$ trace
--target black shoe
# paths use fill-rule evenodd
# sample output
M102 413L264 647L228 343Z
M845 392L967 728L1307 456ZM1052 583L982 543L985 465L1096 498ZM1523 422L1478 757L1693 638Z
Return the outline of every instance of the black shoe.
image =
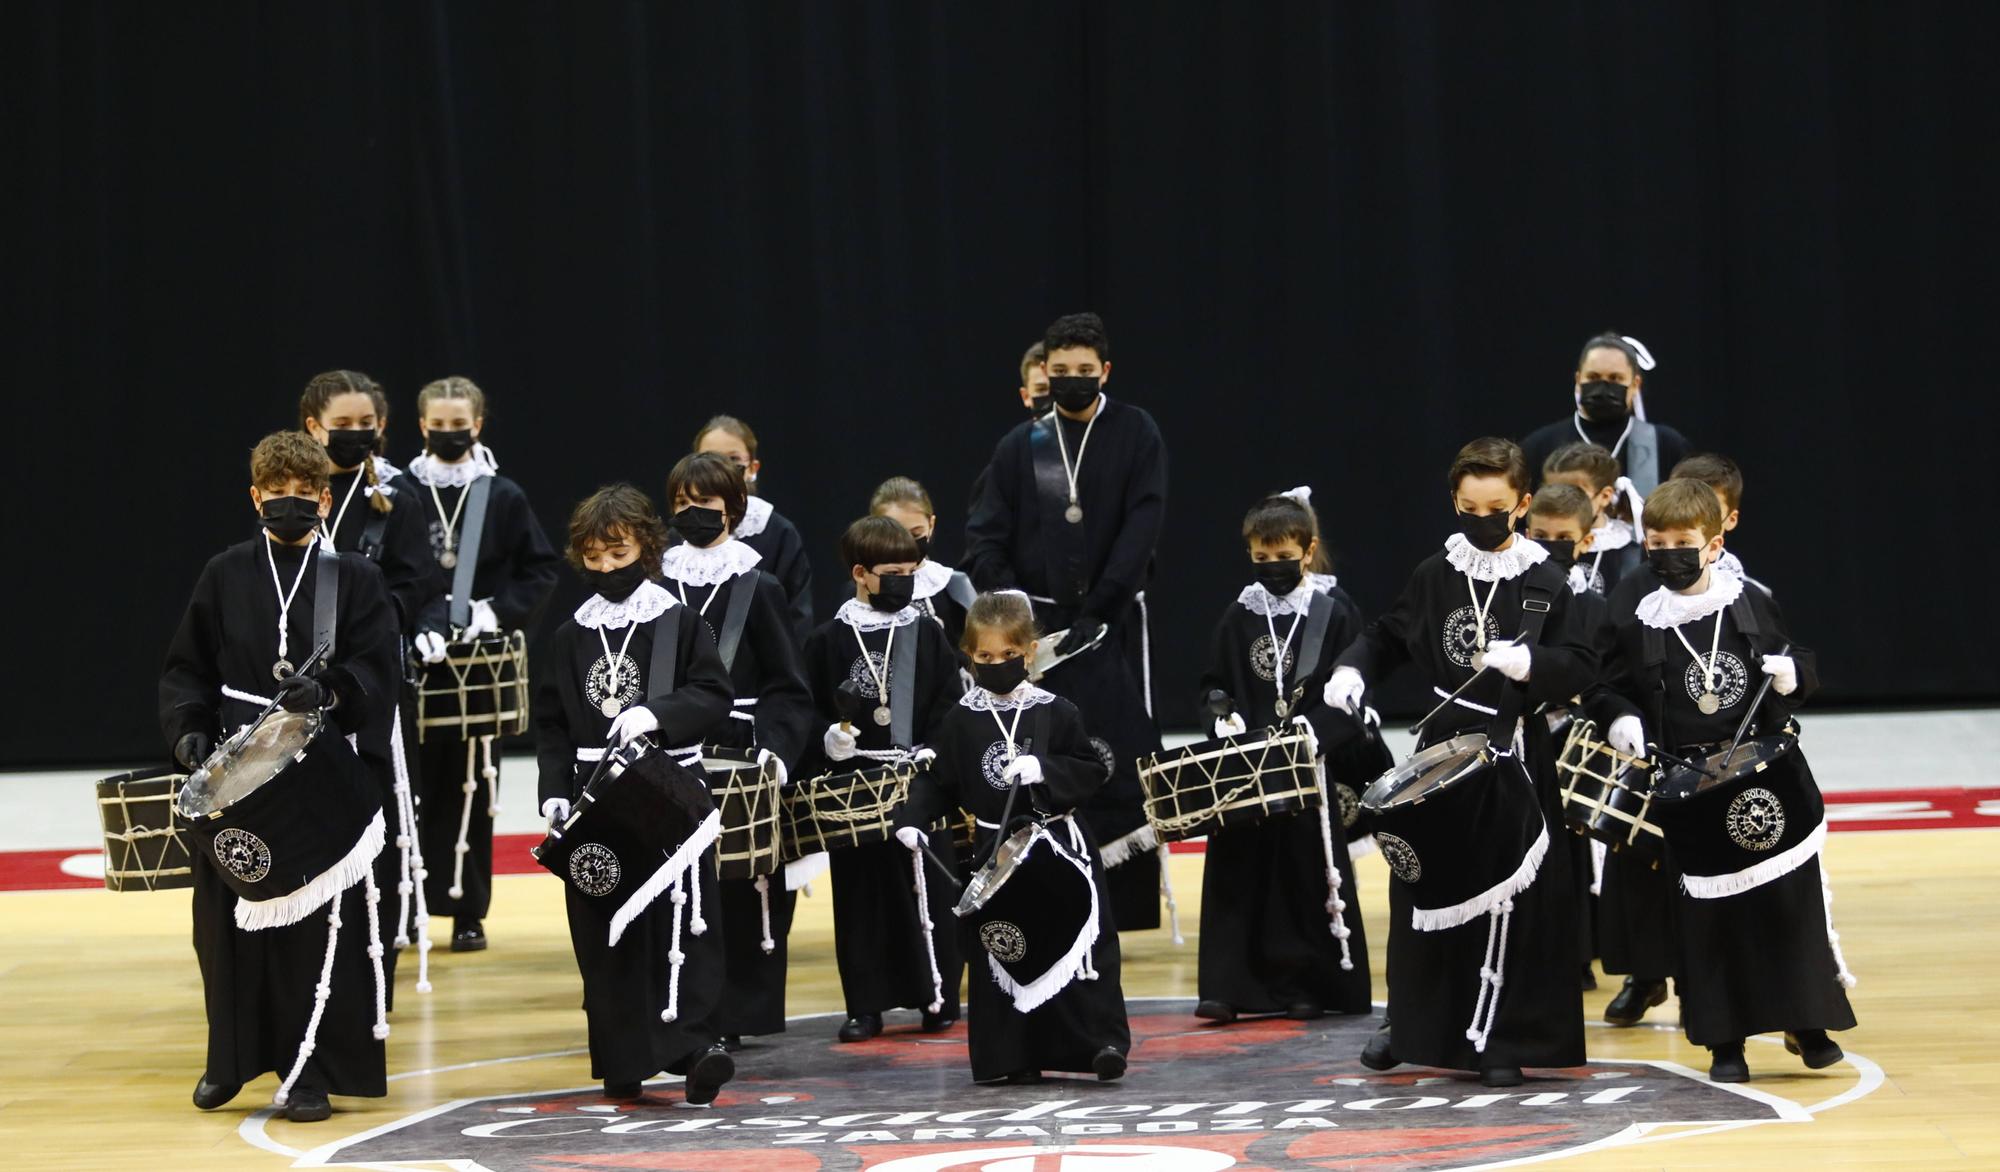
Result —
M1303 1001L1290 1005L1284 1014L1288 1019L1304 1021L1317 1019L1323 1016L1324 1010L1320 1005L1307 1001Z
M1493 1066L1480 1069L1480 1082L1484 1087L1512 1087L1521 1085L1524 1080L1522 1070L1516 1066Z
M1398 1065L1400 1061L1395 1058L1392 1051L1390 1030L1386 1024L1371 1037L1360 1055L1360 1062L1367 1068L1378 1071L1386 1071Z
M606 1079L603 1083L603 1098L614 1101L632 1101L640 1099L643 1094L642 1083L638 1081L624 1082L614 1082Z
M1723 1083L1735 1083L1748 1082L1750 1075L1742 1043L1731 1045L1710 1047L1712 1056L1709 1076L1712 1082Z
M193 1094L193 1102L196 1107L205 1111L215 1110L231 1101L242 1090L242 1084L221 1084L209 1082L204 1076L198 1082Z
M1092 1058L1092 1069L1100 1081L1114 1081L1122 1077L1127 1071L1127 1060L1125 1055L1112 1046L1102 1047Z
M1627 1027L1638 1024L1648 1010L1665 1002L1668 990L1665 980L1653 980L1632 976L1625 979L1623 987L1607 1006L1604 1015L1605 1021L1616 1026Z
M321 1122L331 1117L332 1109L326 1092L315 1088L295 1088L289 1095L286 1107L286 1118L295 1123Z
M1595 990L1598 986L1593 967L1590 963L1586 962L1582 968L1580 984L1581 989L1587 991Z
M878 1013L851 1015L838 1030L838 1040L844 1043L852 1043L866 1041L879 1035L882 1030L882 1016Z
M1216 1022L1220 1024L1228 1024L1234 1022L1237 1017L1235 1010L1227 1004L1216 1000L1201 1000L1193 1012L1196 1017Z
M1784 1046L1790 1054L1801 1056L1805 1066L1810 1069L1823 1069L1839 1062L1845 1057L1842 1048L1830 1039L1823 1029L1784 1033Z
M921 1011L920 1030L925 1033L938 1033L947 1030L959 1020L958 1008L954 1005L948 1014L941 1012L935 1014L928 1010Z
M741 1050L743 1045L741 1035L723 1035L719 1041L724 1050L732 1054Z
M685 1101L691 1105L708 1105L714 1101L721 1087L732 1079L735 1072L733 1058L719 1045L713 1045L697 1059L686 1074Z
M462 920L455 922L450 948L451 952L473 952L485 950L489 945L480 920Z

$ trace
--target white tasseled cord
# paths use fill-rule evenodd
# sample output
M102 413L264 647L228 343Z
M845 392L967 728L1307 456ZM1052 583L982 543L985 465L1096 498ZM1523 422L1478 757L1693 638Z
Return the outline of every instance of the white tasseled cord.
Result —
M1094 869L1102 866L1101 860L1095 860L1089 850L1073 815L1065 820L1069 822L1069 835L1071 847L1077 858L1088 863L1087 869ZM1092 961L1091 951L1087 951L1082 958L1078 978L1084 980L1097 980L1100 976ZM1086 875L1094 885L1096 879L1095 875Z
M761 950L768 955L775 951L775 942L772 931L769 876L757 876L754 885L759 895L760 903L762 937L760 943Z
M498 788L499 769L494 765L492 747L495 736L490 734L479 738L482 760L481 775L487 784L488 796L487 817L491 819L497 816L501 808L499 803Z
M688 898L683 885L684 877L675 880L671 890L672 909L669 958L670 970L668 1001L660 1016L663 1023L672 1023L678 1019L678 994L681 968L686 956L681 947L682 914Z
M414 903L414 923L418 952L418 975L415 987L418 993L430 993L433 987L428 975L428 957L432 947L426 889L428 870L422 851L417 824L414 793L406 781L399 796L404 826L408 826L411 845L410 861Z
M1833 897L1830 879L1822 855L1819 860L1826 927L1826 938L1836 964L1838 982L1845 988L1854 988L1859 980L1849 970L1839 943L1840 937L1834 926L1832 910Z
M380 892L372 870L363 874L369 927L368 946L374 977L375 1020L372 1030L373 1038L385 1041L391 1032L386 1019L386 982L384 964L384 947L380 938L380 917L379 910Z
M409 783L407 763L404 759L399 707L392 711L390 748L394 780L392 790L397 803L395 844L399 858L399 876L397 888L399 898L394 943L398 949L408 946L413 889L413 867L411 854L415 837L409 802Z
M1167 906L1172 940L1176 946L1185 944L1178 915L1178 909L1171 882L1169 871L1170 854L1168 844L1161 842L1156 849L1160 872L1160 888Z
M936 956L934 944L934 924L929 910L927 884L924 868L924 860L920 850L912 849L910 853L914 876L914 890L916 895L918 916L925 947L933 988L933 997L927 1011L935 1014L942 1011L942 977Z
M328 941L319 981L315 988L315 998L306 1033L298 1051L293 1065L273 1097L273 1104L279 1107L286 1106L292 1088L301 1074L315 1048L317 1034L330 993L330 983L341 922L340 911L341 897L337 896L330 902Z
M691 890L690 925L691 934L695 936L705 935L708 926L701 909L702 898L701 893L702 858L698 855L689 866L683 880L689 882Z
M1316 780L1321 798L1318 810L1318 820L1328 886L1328 895L1325 906L1329 916L1330 931L1339 942L1341 954L1340 966L1343 971L1351 971L1353 967L1350 942L1351 930L1344 924L1344 911L1347 905L1343 897L1343 882L1335 859L1329 808L1332 804L1326 779L1324 761L1315 761Z
M470 849L468 838L473 799L478 786L476 774L479 737L466 741L466 756L465 775L461 785L463 797L457 837L454 848L453 881L447 892L454 901L463 897L463 874L466 857Z
M1513 907L1512 899L1508 899L1488 914L1489 934L1485 955L1480 972L1481 988L1472 1023L1466 1032L1467 1039L1473 1042L1476 1052L1484 1052L1497 1019L1498 1007L1504 983L1504 962Z

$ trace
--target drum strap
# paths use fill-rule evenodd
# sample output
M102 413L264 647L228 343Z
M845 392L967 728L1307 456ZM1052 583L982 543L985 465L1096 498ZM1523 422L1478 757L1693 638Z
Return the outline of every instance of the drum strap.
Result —
M1312 596L1296 662L1295 674L1302 680L1310 676L1316 667L1324 645L1326 633L1336 604L1331 596L1315 591ZM1289 700L1280 695L1279 700Z
M895 682L890 694L892 743L899 748L906 749L914 746L914 701L917 688L916 670L920 625L912 625L905 628L890 627L888 677ZM906 635L901 640L895 637L899 630Z
M1533 579L1542 577L1534 566L1523 579L1521 600L1522 620L1522 633L1518 641L1522 646L1539 646L1555 593L1550 587ZM1512 745L1525 702L1525 692L1522 688L1505 688L1493 721L1489 726L1489 741L1495 745ZM1567 579L1551 569L1563 591L1567 589Z
M383 551L384 541L389 514L369 509L368 519L364 527L359 552L371 561L379 561Z
M334 661L338 606L338 583L339 555L328 545L322 544L316 572L313 619L313 642L315 648L322 646L326 649L320 660L322 667Z
M759 579L759 574L754 569L731 579L728 585L730 592L718 638L718 650L726 670L732 670L739 649L749 610Z
M453 627L461 629L470 624L475 572L480 554L492 476L479 476L464 490L469 494L456 548L457 563L452 573L449 621Z
M678 608L671 607L652 621L652 645L647 678L647 700L652 701L667 696L673 690L678 658L679 616L675 613Z
M954 570L947 582L944 593L968 611L976 599L976 591L970 579L964 572Z

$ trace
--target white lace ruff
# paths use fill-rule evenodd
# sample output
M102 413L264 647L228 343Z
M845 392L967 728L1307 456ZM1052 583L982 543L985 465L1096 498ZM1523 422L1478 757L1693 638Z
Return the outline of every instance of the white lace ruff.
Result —
M972 687L959 700L960 705L974 711L989 712L1002 712L1022 710L1053 702L1057 698L1054 694L1025 681L1011 692L1004 695L996 695L980 687Z
M836 613L835 618L857 631L866 632L909 625L917 621L921 617L921 612L911 605L893 613L884 613L856 599L848 599Z
M1593 540L1590 553L1607 552L1617 550L1632 545L1637 538L1630 523L1615 519L1608 519L1605 524L1592 530Z
M678 604L672 593L656 582L648 580L622 602L614 603L599 595L594 595L579 606L572 618L578 625L595 629L620 629L633 623L651 621Z
M762 498L753 495L746 498L744 517L735 528L734 535L738 540L762 534L775 510L771 504Z
M1238 604L1253 613L1265 616L1280 616L1308 613L1314 596L1320 592L1309 582L1305 582L1290 594L1282 597L1273 595L1261 585L1254 583L1243 588L1237 599Z
M728 581L744 573L752 571L761 563L761 555L745 543L734 538L712 548L698 548L684 542L668 548L663 557L662 568L667 576L690 586L709 586Z
M1701 594L1685 595L1676 593L1662 586L1640 601L1635 610L1636 618L1648 627L1665 630L1710 616L1726 608L1740 596L1743 590L1743 579L1718 563L1710 567L1710 584Z
M924 560L915 571L914 595L915 599L928 599L943 591L948 586L955 571L950 567L931 560Z
M1331 594L1338 586L1337 576L1332 574L1310 573L1306 575L1306 582L1313 589L1322 593Z
M1456 570L1478 581L1490 583L1517 577L1536 564L1547 559L1547 552L1542 546L1517 534L1505 550L1490 552L1478 549L1461 533L1454 533L1444 542L1447 562Z
M474 443L469 459L457 464L442 463L429 452L422 453L412 460L407 473L421 483L431 487L464 487L480 477L494 475L497 471L497 458L484 444Z

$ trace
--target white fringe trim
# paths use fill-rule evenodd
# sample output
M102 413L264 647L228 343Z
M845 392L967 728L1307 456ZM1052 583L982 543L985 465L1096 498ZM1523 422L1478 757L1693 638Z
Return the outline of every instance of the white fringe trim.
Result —
M1513 897L1532 885L1549 848L1550 839L1545 825L1527 851L1521 863L1515 872L1483 893L1455 905L1438 909L1412 908L1412 927L1420 931L1440 931L1463 925L1482 915L1497 911Z
M610 924L608 945L618 945L624 931L670 886L686 872L699 864L700 857L717 839L721 831L721 812L717 810L711 812L689 837L617 910ZM699 920L698 908L694 916ZM701 934L698 927L694 934Z
M1090 908L1084 928L1067 953L1045 972L1024 985L1010 976L991 953L987 954L990 973L998 986L1011 997L1016 1011L1026 1015L1051 1000L1074 980L1090 971L1089 956L1100 934L1100 917L1096 886L1087 863L1058 848L1055 839L1038 827L1034 841L1047 840L1060 856L1079 871L1088 885L1090 894Z
M1799 844L1743 870L1723 875L1707 876L1684 874L1681 881L1682 888L1689 896L1699 899L1718 899L1747 892L1791 873L1819 854L1822 849L1827 832L1827 823L1823 820Z
M1145 825L1111 842L1102 845L1099 851L1100 862L1107 870L1122 865L1136 855L1153 852L1160 846L1154 828L1150 825Z
M238 899L234 912L235 923L240 930L253 931L292 925L315 913L350 887L372 873L373 861L385 845L386 825L382 812L378 809L356 843L342 859L295 891L285 896L261 901Z

